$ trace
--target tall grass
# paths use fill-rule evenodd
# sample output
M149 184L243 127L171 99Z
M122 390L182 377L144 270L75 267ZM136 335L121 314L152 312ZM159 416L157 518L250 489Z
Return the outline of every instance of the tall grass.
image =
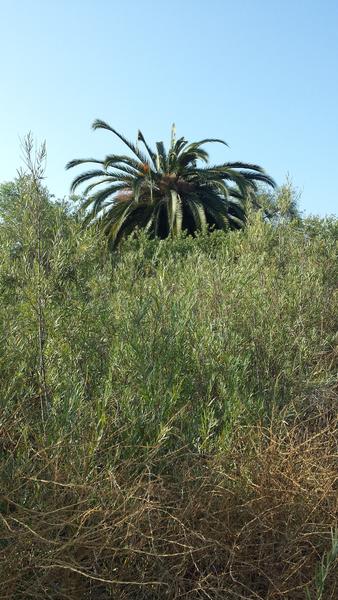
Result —
M142 236L127 242L112 260L106 253L104 242L96 232L84 231L64 205L38 204L44 237L43 254L38 272L31 215L20 191L14 213L7 212L0 225L0 356L1 414L0 421L1 485L0 598L23 600L29 598L150 598L306 598L306 593L315 594L317 565L327 550L336 513L337 276L337 222L332 219L270 225L254 214L246 231L163 241L148 241ZM41 419L41 379L39 375L38 299L43 310L45 336L43 348L49 409ZM325 598L334 598L337 590L333 566L325 579Z

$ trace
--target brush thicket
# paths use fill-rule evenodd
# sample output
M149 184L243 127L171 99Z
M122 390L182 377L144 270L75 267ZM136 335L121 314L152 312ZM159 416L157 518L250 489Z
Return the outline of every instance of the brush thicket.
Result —
M0 374L1 396L0 438L1 464L0 597L6 600L49 599L83 599L244 598L297 600L316 597L318 567L329 551L336 514L337 435L336 410L337 221L305 220L302 224L282 223L273 226L254 215L246 231L157 242L140 237L129 242L110 261L104 243L94 231L84 231L65 207L45 201L30 207L40 212L41 249L37 257L34 223L26 203L18 193L17 204L0 224ZM337 596L335 564L331 561L322 598L331 600Z

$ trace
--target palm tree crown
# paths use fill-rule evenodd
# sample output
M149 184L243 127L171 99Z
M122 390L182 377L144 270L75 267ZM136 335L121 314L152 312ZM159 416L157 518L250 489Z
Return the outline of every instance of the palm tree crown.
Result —
M67 164L66 169L86 163L98 164L99 168L86 171L75 178L71 187L73 192L80 184L92 180L84 192L85 197L84 206L88 211L86 218L87 223L99 222L114 248L125 237L138 228L144 229L150 236L164 238L185 230L191 234L212 228L221 229L239 229L245 225L245 206L248 201L255 202L258 181L274 187L276 183L258 165L239 162L229 162L214 166L208 166L209 155L203 147L207 142L216 142L227 145L223 140L211 138L205 139L190 144L182 137L176 140L175 129L173 125L169 152L165 148L163 142L156 143L156 152L149 147L141 131L138 132L138 141L145 147L143 151L102 120L96 120L93 124L93 129L105 129L110 131L123 141L134 156L111 154L100 160L90 158L73 160Z

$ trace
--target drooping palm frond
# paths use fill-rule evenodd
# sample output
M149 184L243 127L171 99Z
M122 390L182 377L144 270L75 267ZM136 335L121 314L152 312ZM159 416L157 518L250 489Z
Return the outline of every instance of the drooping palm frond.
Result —
M134 144L128 140L121 134L104 121L99 119L97 119L93 122L92 127L94 130L99 129L105 129L115 134L120 140L124 142L124 143L142 162L146 162L146 158Z
M70 161L65 168L69 169L87 163L92 163L101 166L76 176L71 187L72 191L85 182L92 181L86 188L83 208L87 210L86 223L99 223L110 240L112 247L116 247L120 241L138 228L144 229L150 237L163 237L176 235L185 230L192 234L214 228L219 229L238 229L244 227L246 219L246 205L249 201L254 207L258 182L275 187L273 179L258 165L238 161L209 166L209 154L202 146L208 143L219 143L228 146L223 140L216 138L206 138L190 144L184 137L176 139L176 131L173 125L170 148L167 152L162 141L156 143L156 153L146 141L142 131L138 131L137 140L143 144L147 154L104 121L95 120L92 128L108 130L121 140L134 155L110 154L103 159L79 159Z
M148 154L152 161L154 167L156 167L156 153L150 148L145 139L141 131L139 129L138 134L138 141L141 141L144 145L147 150Z

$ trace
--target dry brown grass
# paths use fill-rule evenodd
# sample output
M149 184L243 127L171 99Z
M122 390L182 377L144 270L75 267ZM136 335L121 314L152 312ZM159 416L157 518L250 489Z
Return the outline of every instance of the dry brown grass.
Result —
M137 459L122 462L116 467L103 466L100 470L84 465L81 473L74 470L68 448L36 448L15 481L7 485L2 504L0 597L4 600L25 600L32 598L103 600L107 598L130 599L221 599L228 598L301 600L306 598L306 586L313 590L313 579L317 565L329 545L330 531L337 516L337 420L327 415L325 419L311 416L301 418L291 426L286 424L268 430L262 427L240 430L233 440L232 451L219 455L202 457L182 449L163 458L154 448L141 467ZM326 583L325 600L336 598L338 588L333 569ZM9 431L7 438L7 452L15 452L15 445Z

